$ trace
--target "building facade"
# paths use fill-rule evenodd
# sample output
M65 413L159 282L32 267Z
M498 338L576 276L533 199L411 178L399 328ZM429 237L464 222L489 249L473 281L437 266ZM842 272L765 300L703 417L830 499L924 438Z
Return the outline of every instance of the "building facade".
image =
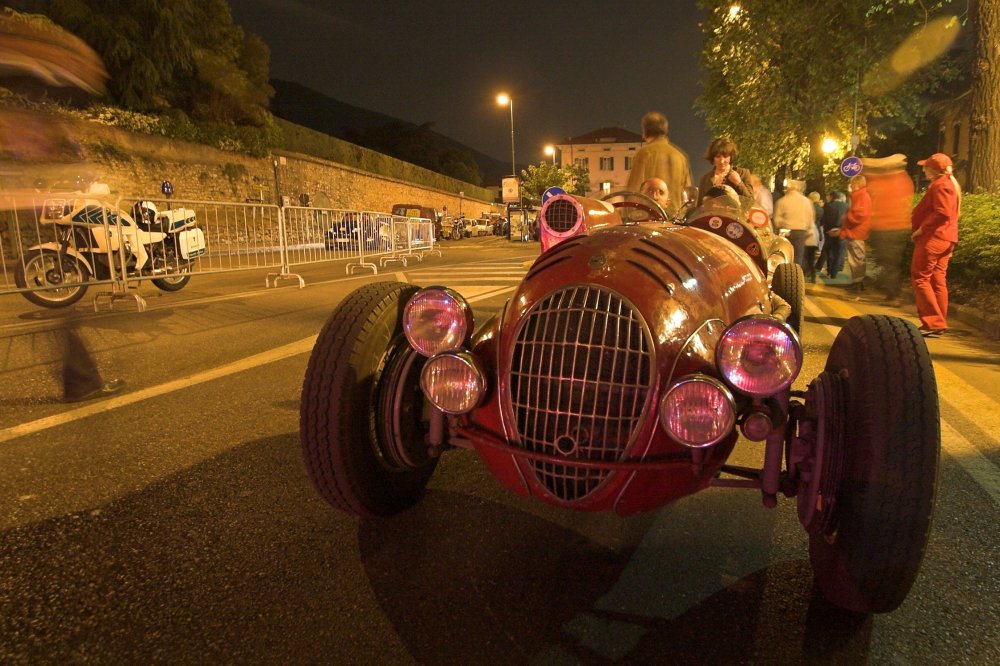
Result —
M577 136L567 138L565 143L556 146L559 166L576 164L584 166L588 169L590 180L588 190L588 196L596 197L625 188L636 150L644 143L641 135L619 127L600 128Z

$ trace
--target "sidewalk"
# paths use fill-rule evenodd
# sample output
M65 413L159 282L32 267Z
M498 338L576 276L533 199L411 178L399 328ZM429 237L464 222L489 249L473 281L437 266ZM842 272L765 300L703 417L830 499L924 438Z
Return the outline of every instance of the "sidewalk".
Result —
M807 283L807 293L812 289L832 295L840 294L843 298L868 302L874 305L890 306L885 301L884 294L867 281L865 291L858 293L844 291L850 283L849 272L842 271L833 279L817 272L815 285ZM967 305L950 303L948 318L976 329L991 339L1000 339L1000 315L988 313ZM907 283L903 285L899 304L894 306L901 311L901 314L910 318L917 322L917 316L911 286Z

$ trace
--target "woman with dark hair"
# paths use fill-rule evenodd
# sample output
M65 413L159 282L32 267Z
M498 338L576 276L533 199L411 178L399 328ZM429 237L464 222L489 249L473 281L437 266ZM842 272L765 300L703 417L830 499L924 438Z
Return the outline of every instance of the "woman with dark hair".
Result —
M713 140L705 154L705 159L713 165L712 169L702 177L699 183L699 196L703 199L708 191L714 186L728 185L734 189L740 197L753 197L753 190L750 182L751 176L749 170L739 167L734 167L733 163L738 155L738 150L734 142L729 137L721 137Z

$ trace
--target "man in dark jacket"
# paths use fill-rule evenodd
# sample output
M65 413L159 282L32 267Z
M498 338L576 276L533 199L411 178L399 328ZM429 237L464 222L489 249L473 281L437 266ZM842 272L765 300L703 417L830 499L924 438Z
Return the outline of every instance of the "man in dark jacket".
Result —
M820 271L825 264L827 276L832 279L836 277L842 268L844 263L843 242L839 237L841 221L847 210L846 195L840 191L831 191L827 197L827 202L823 209L823 214L821 219L824 235L824 243L816 267Z

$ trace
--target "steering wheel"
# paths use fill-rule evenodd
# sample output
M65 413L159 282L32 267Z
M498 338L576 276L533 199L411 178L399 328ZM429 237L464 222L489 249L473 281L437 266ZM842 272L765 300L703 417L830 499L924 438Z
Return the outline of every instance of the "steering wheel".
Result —
M651 198L641 193L630 191L617 191L603 196L601 200L611 203L620 216L624 224L635 224L646 221L667 221L669 217L661 206Z

